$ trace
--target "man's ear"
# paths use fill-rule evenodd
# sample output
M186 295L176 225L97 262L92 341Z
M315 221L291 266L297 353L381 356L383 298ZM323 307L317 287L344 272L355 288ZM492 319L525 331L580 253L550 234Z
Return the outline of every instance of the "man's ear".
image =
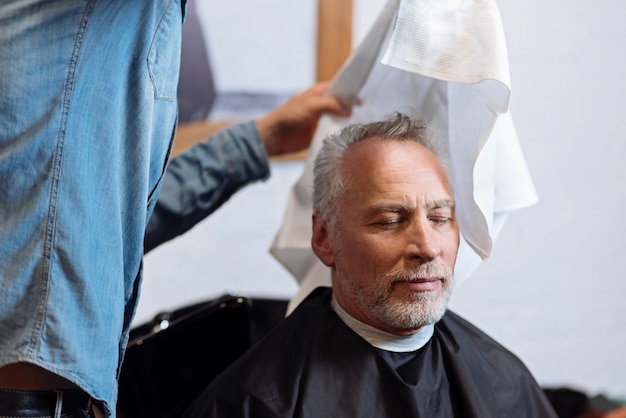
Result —
M321 220L317 213L314 213L312 217L312 235L311 244L313 251L323 264L330 267L334 266L334 254L327 225L327 223Z

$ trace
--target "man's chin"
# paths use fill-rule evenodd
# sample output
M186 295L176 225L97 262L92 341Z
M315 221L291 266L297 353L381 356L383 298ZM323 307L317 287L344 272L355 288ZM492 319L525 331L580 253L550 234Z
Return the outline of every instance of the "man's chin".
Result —
M435 323L441 320L447 309L447 299L443 297L439 292L421 292L408 301L405 299L392 301L390 300L385 308L380 311L384 311L385 322L398 328L405 329L417 329L427 325Z

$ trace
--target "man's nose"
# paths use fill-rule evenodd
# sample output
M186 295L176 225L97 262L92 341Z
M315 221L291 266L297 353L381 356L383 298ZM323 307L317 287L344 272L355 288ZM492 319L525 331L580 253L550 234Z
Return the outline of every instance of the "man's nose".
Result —
M431 261L435 259L440 255L441 251L438 238L436 232L428 219L421 219L413 221L408 232L408 236L407 255L412 258L418 258L427 261Z

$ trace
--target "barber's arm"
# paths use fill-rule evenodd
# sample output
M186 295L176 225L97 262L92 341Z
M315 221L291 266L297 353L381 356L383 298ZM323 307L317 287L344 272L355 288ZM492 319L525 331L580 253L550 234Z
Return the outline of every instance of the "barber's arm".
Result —
M244 186L253 182L266 179L270 176L268 156L276 156L304 150L309 146L321 115L326 112L339 116L349 116L352 110L332 97L326 95L329 83L321 82L300 93L293 96L284 104L258 120L234 125L219 132L207 140L176 156L169 163L161 191L146 230L144 248L146 253L161 244L187 231L213 212Z
M173 158L169 163L162 188L146 230L144 242L144 252L148 252L157 246L187 231L217 209L242 187L253 182L267 179L270 175L268 157L255 122L251 121L234 125L218 133L204 142L199 144Z

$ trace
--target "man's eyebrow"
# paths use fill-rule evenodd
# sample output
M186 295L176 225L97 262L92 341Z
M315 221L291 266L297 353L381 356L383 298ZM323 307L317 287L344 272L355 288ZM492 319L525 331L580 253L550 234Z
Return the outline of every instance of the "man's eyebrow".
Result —
M392 203L383 203L374 205L367 209L367 213L373 214L382 213L390 213L409 212L415 210L415 205L411 203L397 202ZM438 199L427 202L426 208L429 210L450 208L455 209L455 201L452 199Z
M375 214L377 213L394 212L394 213L410 211L414 209L414 205L406 203L383 203L371 206L367 211L367 212Z
M428 207L429 209L450 208L454 209L455 208L455 204L454 200L450 199L438 199L440 200L435 200L431 202L429 202Z

